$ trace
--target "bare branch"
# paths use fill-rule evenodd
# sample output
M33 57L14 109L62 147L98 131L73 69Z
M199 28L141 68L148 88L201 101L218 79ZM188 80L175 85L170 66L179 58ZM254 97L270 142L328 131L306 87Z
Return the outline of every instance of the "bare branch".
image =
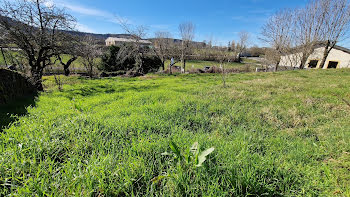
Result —
M190 56L191 51L191 47L195 34L195 25L191 22L186 22L179 25L179 31L182 39L181 50L181 59L183 66L185 72L186 70L186 61L189 54Z
M43 69L52 63L52 58L61 53L67 43L72 41L71 37L63 31L66 30L73 30L75 21L73 17L65 13L62 9L58 9L53 5L49 7L45 6L46 0L19 0L17 1L3 1L3 5L0 9L0 28L3 29L6 34L6 42L15 45L26 58L28 64L31 69L31 76L33 81L39 90L43 89L41 82L43 73Z

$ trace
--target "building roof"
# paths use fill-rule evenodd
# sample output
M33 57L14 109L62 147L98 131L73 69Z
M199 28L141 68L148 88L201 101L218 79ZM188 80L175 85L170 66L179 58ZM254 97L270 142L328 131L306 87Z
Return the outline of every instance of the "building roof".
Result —
M350 49L340 46L336 45L332 48L335 49L336 49L344 52L350 54ZM300 50L301 46L300 46L293 48L291 51L283 55L288 55L300 52ZM314 45L314 49L316 49L321 48L326 46L326 43L324 42L320 42Z
M346 53L349 53L350 55L350 49L336 45L335 45L334 49L340 50Z
M126 42L128 43L137 42L135 39L127 38L120 38L112 37L108 37L106 40L106 42ZM150 41L146 40L141 40L137 41L144 44L153 44Z

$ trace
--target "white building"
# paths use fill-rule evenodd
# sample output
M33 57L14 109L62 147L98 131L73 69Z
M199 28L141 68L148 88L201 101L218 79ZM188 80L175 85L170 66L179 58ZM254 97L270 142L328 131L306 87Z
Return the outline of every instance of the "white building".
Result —
M137 41L135 39L127 38L122 38L110 37L105 40L106 44L106 46L119 45L117 44L128 43L133 43ZM143 45L148 46L152 44L150 41L146 40L139 40L138 42L142 44Z
M323 69L334 68L350 68L350 49L338 46L335 46L330 52L327 58L324 66ZM309 57L306 62L305 68L320 68L321 61L322 61L325 48L325 46L319 45L315 47L314 51ZM294 53L296 54L292 54L286 55L281 57L281 60L280 65L283 66L294 67L298 67L301 63L301 61L302 53Z

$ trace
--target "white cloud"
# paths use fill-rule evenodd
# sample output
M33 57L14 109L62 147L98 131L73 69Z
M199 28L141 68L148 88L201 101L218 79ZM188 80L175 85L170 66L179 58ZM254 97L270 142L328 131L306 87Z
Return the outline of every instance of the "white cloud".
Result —
M81 32L92 33L98 33L89 27L83 24L79 23L76 24L76 29Z
M48 1L50 2L55 3L57 6L66 8L76 13L87 16L97 17L112 23L119 24L120 24L120 21L125 21L129 24L133 24L131 23L133 22L125 17L117 16L119 15L115 14L103 10L92 8L91 8L77 4L73 4L68 2L65 0L56 0L53 2L53 0Z
M62 6L67 8L73 11L74 12L85 15L92 16L102 17L109 18L113 17L113 15L107 12L96 9L88 8L82 6L76 5L65 3L61 3Z

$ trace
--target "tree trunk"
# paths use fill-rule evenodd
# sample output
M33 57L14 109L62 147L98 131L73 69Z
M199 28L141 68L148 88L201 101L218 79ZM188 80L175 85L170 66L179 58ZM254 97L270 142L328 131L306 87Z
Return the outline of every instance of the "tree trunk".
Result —
M274 72L277 72L278 70L278 68L280 63L280 59L276 64L274 68Z
M184 63L182 62L184 62L184 58L182 54L181 59L181 61L182 67Z
M182 41L182 45L181 58L181 62L183 65L184 67L185 65L185 54L184 41Z
M69 59L67 63L65 64L60 60L64 67L64 70L65 76L69 76L70 72L69 68L72 63L78 58L76 57L72 57L74 58Z
M65 76L69 76L70 74L69 66L65 65L64 66L64 72Z
M300 64L299 69L304 69L305 67L306 62L308 57L305 55L303 55L301 59L301 63Z
M90 79L94 78L93 77L93 65L91 64L90 63L89 74Z
M32 67L31 72L31 76L33 85L35 86L38 91L42 91L44 90L43 87L42 83L43 69L39 66L40 67L34 66L36 67Z
M327 41L327 43L325 47L323 57L321 62L319 68L322 68L320 69L324 68L326 61L330 52L334 46L333 46L330 47L330 43L330 41ZM329 46L330 48L330 49L329 50Z
M186 60L184 58L183 62L184 74L186 71Z

